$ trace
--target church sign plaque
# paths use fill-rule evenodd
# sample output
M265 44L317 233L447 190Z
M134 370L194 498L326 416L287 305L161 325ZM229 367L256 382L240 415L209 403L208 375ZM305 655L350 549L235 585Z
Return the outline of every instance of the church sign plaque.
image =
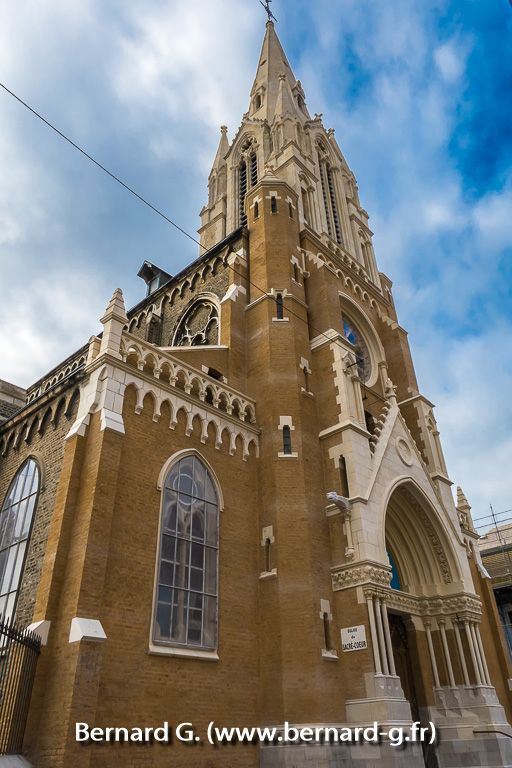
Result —
M341 629L341 634L342 648L343 652L362 650L367 648L366 633L364 625Z

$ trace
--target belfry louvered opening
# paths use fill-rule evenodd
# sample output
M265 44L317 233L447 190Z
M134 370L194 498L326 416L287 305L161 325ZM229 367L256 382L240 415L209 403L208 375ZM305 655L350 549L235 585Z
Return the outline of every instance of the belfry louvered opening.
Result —
M337 198L334 175L331 166L323 152L319 150L318 155L318 159L321 185L326 217L328 234L335 239L339 244L343 245L343 240Z
M239 221L240 225L247 226L247 216L244 209L246 195L249 189L257 184L258 178L258 171L257 156L251 142L248 142L244 148L238 171L238 189L239 211Z

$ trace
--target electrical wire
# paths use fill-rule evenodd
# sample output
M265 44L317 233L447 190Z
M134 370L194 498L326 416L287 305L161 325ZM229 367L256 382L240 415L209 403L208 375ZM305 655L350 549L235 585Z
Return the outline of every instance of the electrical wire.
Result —
M139 194L131 187L94 158L12 91L7 86L0 82L0 86L10 95L45 124L95 165L123 187L145 205L206 252L209 250L199 241ZM321 336L345 350L345 347L322 331L314 327L306 320L289 308L283 306L283 310L295 317ZM233 272L261 293L277 302L277 298L260 287L236 270L233 265L227 265ZM475 523L495 516L488 515L474 520ZM375 392L369 390L381 400L386 400ZM511 509L496 514L500 515L512 511ZM370 402L367 406L375 404L378 400ZM508 520L499 522L508 522Z
M474 519L474 522L490 519L494 516L498 517L498 516L512 512L512 509L508 509L498 513L490 514L477 518ZM512 518L508 518L507 521L512 519Z
M0 87L2 88L23 106L99 168L158 215L199 246L206 252L209 250L195 238L178 225L103 165L95 159L39 113L18 96L0 81ZM290 315L295 317L332 343L336 343L340 348L346 350L343 346L323 332L313 326L306 320L289 308L282 307ZM233 265L227 265L232 271L262 294L267 296L277 302L277 298L261 288L249 279L236 270Z

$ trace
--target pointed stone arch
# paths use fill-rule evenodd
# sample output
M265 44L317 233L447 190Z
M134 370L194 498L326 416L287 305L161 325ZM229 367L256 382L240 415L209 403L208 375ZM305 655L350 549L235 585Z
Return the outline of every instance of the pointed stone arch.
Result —
M445 525L436 511L418 485L411 478L397 482L388 495L383 524L382 537L396 567L402 590L418 597L431 597L451 592L456 584L461 582L462 576L458 560Z
M352 320L362 335L369 354L370 375L366 383L368 386L372 386L377 382L380 364L385 361L385 354L383 346L377 333L371 321L366 312L362 309L361 304L344 293L340 291L339 294L340 306L342 315L346 314L348 318ZM351 282L349 277L346 282Z

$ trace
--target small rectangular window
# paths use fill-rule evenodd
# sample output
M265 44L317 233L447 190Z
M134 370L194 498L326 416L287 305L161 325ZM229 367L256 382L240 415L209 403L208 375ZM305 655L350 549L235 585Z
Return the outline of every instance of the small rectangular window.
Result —
M283 454L292 454L291 441L291 435L289 426L283 426Z
M306 392L309 392L309 380L308 382L309 372L307 366L303 366L304 380L304 387Z
M271 213L277 213L277 201L275 196L271 196Z
M339 459L340 484L341 486L341 495L349 499L350 494L349 492L348 477L346 465L346 461L344 456L340 456Z
M289 216L292 220L293 218L293 207L291 202L289 202Z
M277 319L283 319L283 301L282 294L278 293L276 297L277 313Z
M331 650L330 625L329 627L329 616L325 611L323 614L324 638L325 644L325 648L327 651Z
M259 216L259 208L258 201L255 201L254 206L254 217L256 220Z

